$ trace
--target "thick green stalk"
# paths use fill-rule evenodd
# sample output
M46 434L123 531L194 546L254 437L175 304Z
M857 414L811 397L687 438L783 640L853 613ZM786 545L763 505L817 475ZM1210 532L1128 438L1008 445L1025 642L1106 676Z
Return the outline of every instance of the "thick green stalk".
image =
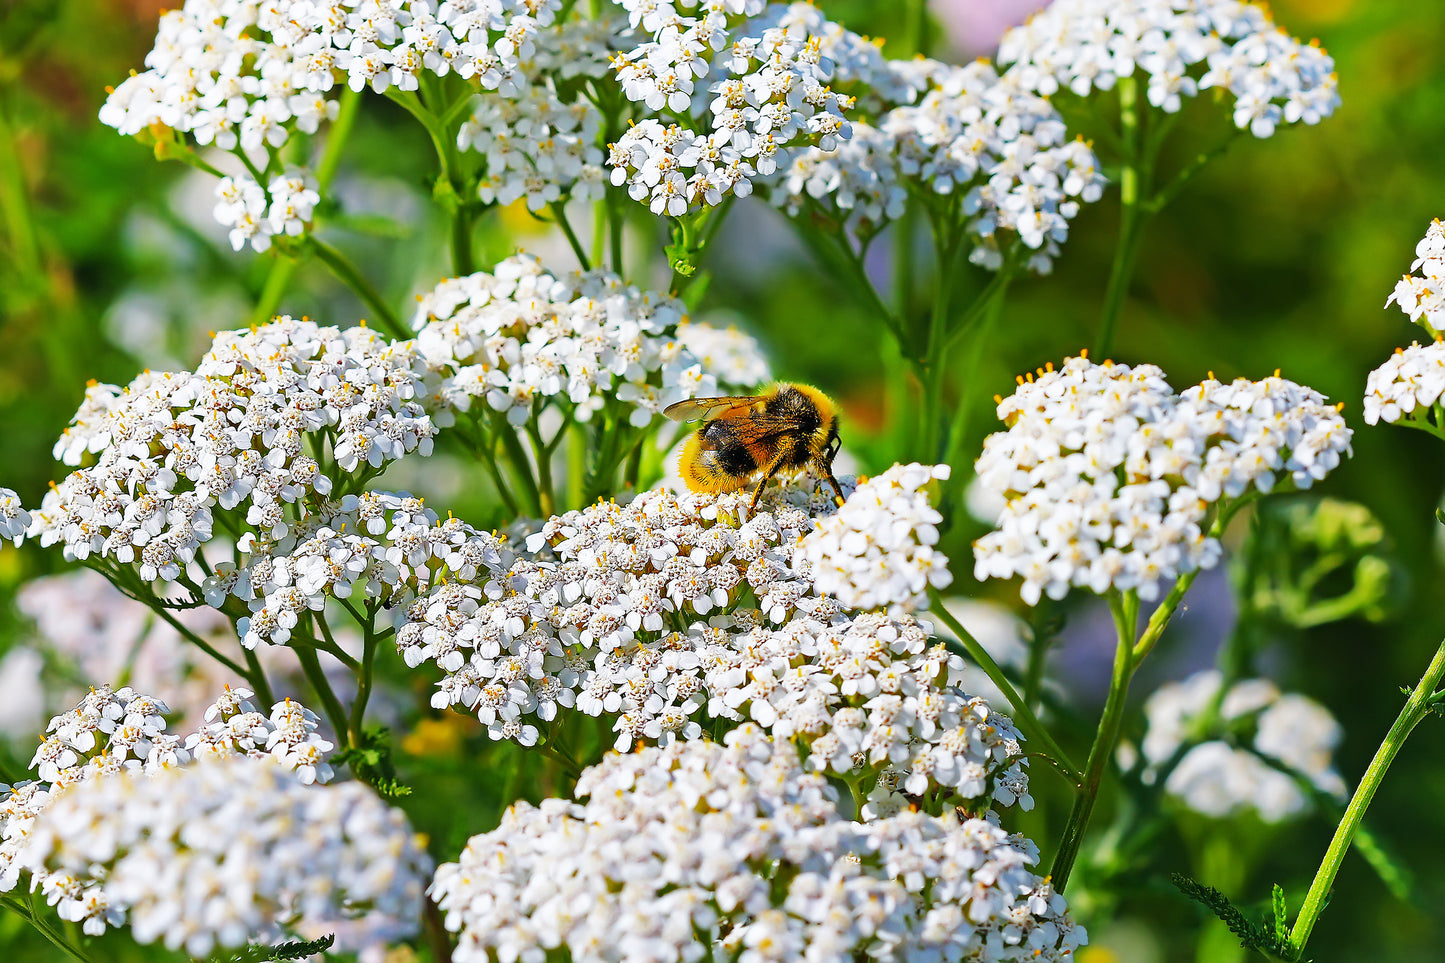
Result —
M1430 711L1430 703L1445 674L1445 643L1441 643L1430 664L1383 740L1348 805L1313 880L1290 936L1296 959L1301 957L1315 925L1323 910L1334 880L1357 832L1363 817L1386 773L1411 731Z
M303 672L319 699L338 740L348 740L348 744L354 748L360 743L351 742L351 734L348 716L326 677L314 649L297 645L294 650L301 665Z
M246 678L251 682L256 694L268 708L274 705L276 700L271 686L263 668L254 650L245 648L245 659L250 671L246 674Z
M929 321L925 355L917 369L923 388L918 449L920 459L932 463L942 458L944 442L941 423L944 385L947 373L946 362L950 340L948 322L955 279L954 262L959 245L957 241L943 241L940 234L935 233L936 243L937 273L933 303Z
M409 337L410 333L384 299L371 283L340 251L312 235L308 240L318 258L330 268L334 274L374 312L382 327L393 336L402 339Z
M362 745L364 716L372 689L374 672L374 665L377 648L377 637L373 623L369 620L363 624L364 637L362 658L355 697L352 706L348 728L348 738L352 746Z
M585 248L566 216L563 202L554 202L549 206L555 222L561 230L572 249L582 270L591 271L591 263Z
M1106 358L1112 344L1116 328L1133 274L1143 222L1141 206L1143 192L1139 135L1140 120L1137 78L1132 76L1118 79L1123 152L1120 181L1121 195L1121 221L1098 333L1094 345L1095 357L1102 361Z
M1115 615L1117 635L1116 652L1110 686L1098 729L1085 768L1083 780L1067 821L1062 841L1051 868L1051 881L1057 892L1063 893L1077 858L1080 846L1098 796L1108 763L1114 752L1121 728L1129 684L1136 666L1133 656L1134 642L1134 621L1128 617L1127 603L1115 596L1110 602Z
M16 897L7 895L3 900L3 904L24 919L55 947L79 963L91 963L90 959L83 951L67 941L64 936L56 931Z
M965 655L976 663L1009 701L1029 737L1036 739L1059 769L1077 785L1081 782L1082 776L1031 709L1026 700L1021 697L996 662L982 645L946 609L941 595L936 588L929 587L931 613L937 616L959 639Z

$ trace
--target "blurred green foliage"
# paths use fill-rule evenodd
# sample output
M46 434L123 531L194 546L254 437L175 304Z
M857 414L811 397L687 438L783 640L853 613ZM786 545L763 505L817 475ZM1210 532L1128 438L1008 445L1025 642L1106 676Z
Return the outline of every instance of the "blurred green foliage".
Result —
M1430 219L1445 212L1445 60L1445 5L1391 0L1280 0L1275 16L1296 35L1318 35L1338 62L1344 106L1317 128L1285 130L1266 142L1243 137L1148 228L1140 265L1116 343L1115 358L1160 364L1179 388L1207 375L1261 377L1276 369L1345 403L1356 454L1323 487L1332 496L1363 504L1378 519L1411 592L1358 618L1276 634L1261 644L1276 682L1327 704L1347 729L1338 764L1347 778L1358 776L1445 627L1435 587L1442 576L1434 509L1440 501L1445 454L1424 434L1363 424L1358 415L1366 373L1419 332L1384 301ZM270 266L268 257L233 253L209 220L210 182L99 125L95 117L106 87L140 64L151 43L159 4L146 0L5 0L0 5L0 417L5 445L3 483L36 504L57 470L48 452L91 379L126 382L142 364L192 363L214 328L244 325ZM895 441L878 432L902 400L888 395L899 368L888 338L791 239L778 214L744 204L710 256L702 313L734 315L764 340L780 376L816 382L844 402L848 445L869 469L891 461ZM1431 719L1414 736L1369 813L1374 840L1414 868L1415 890L1401 902L1359 857L1348 861L1312 945L1316 960L1441 960L1445 936L1445 875L1432 869L1445 855L1445 725ZM1158 838L1130 891L1075 902L1100 943L1083 961L1193 959L1204 915L1175 892L1167 873L1180 869L1243 905L1266 905L1275 879L1295 908L1333 827L1318 817L1271 838L1244 873L1218 871L1182 833ZM428 157L421 138L395 135L405 120L395 106L371 97L343 169L342 193L357 215L332 232L398 306L445 272L444 246L427 206ZM969 410L970 453L993 426L988 398L1009 391L1016 374L1076 352L1093 339L1119 206L1113 192L1081 214L1052 276L1016 283L974 383L954 386L956 411ZM468 719L427 715L404 719L394 737L400 779L421 789L401 800L440 858L452 858L469 835L494 824L507 800L566 791L557 767L532 753L493 744ZM285 311L347 324L364 310L315 265L304 265L282 305ZM0 646L27 631L8 606L19 582L62 565L58 554L27 547L0 553ZM494 215L480 249L490 259L509 253L517 239L570 267L525 214ZM892 5L865 0L823 0L830 13L863 32L886 36L895 26ZM1034 776L1039 807L1020 828L1042 841L1068 805L1064 789L1041 766ZM492 505L441 470L416 485L444 490L457 512L485 525L504 521ZM1224 129L1202 101L1186 112L1180 151L1208 149ZM10 916L0 915L0 943L21 959L49 959L50 948ZM962 590L973 593L967 544L979 531L959 520L947 540ZM1083 692L1071 751L1081 755L1088 742L1097 693ZM429 685L392 660L389 675L412 686L424 706ZM634 280L665 282L661 256ZM1282 539L1305 522L1285 518Z

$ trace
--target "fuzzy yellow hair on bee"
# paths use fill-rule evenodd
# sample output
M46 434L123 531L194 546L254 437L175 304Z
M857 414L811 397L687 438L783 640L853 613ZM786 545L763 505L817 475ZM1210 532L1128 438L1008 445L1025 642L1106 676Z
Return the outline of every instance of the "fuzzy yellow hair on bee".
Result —
M746 488L755 477L759 477L750 506L755 510L767 482L780 472L810 470L830 484L841 504L842 491L832 472L832 463L841 445L838 432L839 420L835 403L816 387L794 383L777 383L757 395L703 398L677 402L663 411L666 416L678 422L702 421L700 428L684 443L679 466L681 477L690 490L698 492L734 492Z

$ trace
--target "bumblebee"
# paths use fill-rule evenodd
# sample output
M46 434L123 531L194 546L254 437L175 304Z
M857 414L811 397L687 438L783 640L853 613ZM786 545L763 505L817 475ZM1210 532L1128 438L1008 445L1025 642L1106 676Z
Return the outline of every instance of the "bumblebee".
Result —
M780 471L810 470L830 483L841 505L843 493L832 471L832 463L841 445L835 403L819 390L804 384L778 383L756 396L715 397L687 400L670 405L662 413L678 422L704 421L687 441L680 456L679 471L689 489L696 492L733 492L745 489L753 478L762 475L753 494L751 509L755 511L760 497L769 480Z

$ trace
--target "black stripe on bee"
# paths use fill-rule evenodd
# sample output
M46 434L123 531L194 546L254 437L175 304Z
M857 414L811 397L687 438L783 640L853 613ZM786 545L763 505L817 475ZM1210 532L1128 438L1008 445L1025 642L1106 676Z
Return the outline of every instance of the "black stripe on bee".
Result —
M731 426L725 421L712 421L705 424L699 431L703 449L712 453L710 460L712 467L727 474L745 476L758 470L759 464Z

